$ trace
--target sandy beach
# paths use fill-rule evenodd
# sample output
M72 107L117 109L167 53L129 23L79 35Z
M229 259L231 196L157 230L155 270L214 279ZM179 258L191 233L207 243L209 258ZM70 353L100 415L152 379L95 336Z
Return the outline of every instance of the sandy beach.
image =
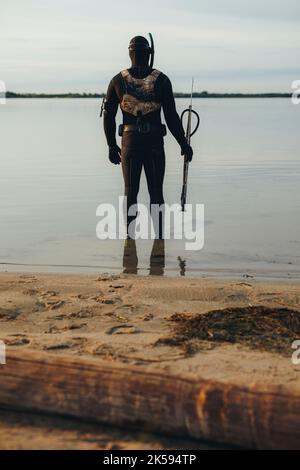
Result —
M9 347L42 351L49 354L79 356L116 362L193 377L199 377L242 385L255 383L267 385L283 385L292 391L299 391L300 385L299 373L300 366L292 363L291 358L293 350L289 345L293 340L300 339L300 335L288 331L289 339L280 336L280 331L273 313L279 312L279 316L300 311L300 287L298 283L276 282L263 282L250 279L244 280L186 279L158 277L145 277L101 275L97 276L25 273L0 273L0 296L1 300L0 315L1 330L0 339ZM251 334L227 338L224 325L219 336L209 329L207 338L202 337L184 338L178 335L179 324L196 318L210 318L212 310L220 316L230 314L232 330L232 316L245 312L254 318L256 309L264 306L267 315L272 317L273 336L267 337L269 332L262 332L267 340L259 342L257 337L251 338ZM21 446L22 433L19 429L19 440L17 431L10 445L14 448ZM2 424L0 435L0 448L8 446ZM36 439L32 445L43 449L47 442ZM2 418L4 429L12 429L12 421ZM121 448L128 448L128 444L123 442ZM110 446L117 438L109 439ZM74 447L69 441L68 448ZM35 426L36 433L41 428Z

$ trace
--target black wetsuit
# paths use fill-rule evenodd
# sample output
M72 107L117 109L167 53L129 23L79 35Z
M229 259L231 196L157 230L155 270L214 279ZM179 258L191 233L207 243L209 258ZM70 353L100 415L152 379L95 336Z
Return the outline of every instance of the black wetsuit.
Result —
M163 189L163 184L165 168L165 158L163 136L161 130L144 134L134 131L123 132L121 158L128 207L137 202L141 172L144 167L151 204L164 204ZM177 141L181 148L184 148L187 144L182 124L176 110L171 81L161 72L155 83L155 98L161 105L167 126ZM116 147L116 123L115 119L119 105L126 91L122 74L118 73L111 81L108 88L106 99L104 118L104 129L107 141L109 147ZM143 115L143 121L147 121L154 128L161 128L161 109ZM148 77L154 69L147 66L140 67L136 66L128 69L131 76L138 79ZM135 125L137 121L136 116L122 110L124 125Z

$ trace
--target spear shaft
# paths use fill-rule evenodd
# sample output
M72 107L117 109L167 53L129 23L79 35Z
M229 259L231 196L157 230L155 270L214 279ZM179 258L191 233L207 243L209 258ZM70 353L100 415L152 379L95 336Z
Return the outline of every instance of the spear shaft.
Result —
M192 79L191 93L190 104L188 108L183 111L181 116L181 120L183 123L183 118L186 113L188 114L187 121L186 132L186 136L187 144L190 145L192 135L194 135L198 128L200 122L200 118L197 112L193 108L193 97L194 79ZM181 197L181 205L182 211L184 211L186 202L188 177L189 161L186 155L184 155L183 178ZM192 118L193 113L197 119L197 123L195 129L191 132Z

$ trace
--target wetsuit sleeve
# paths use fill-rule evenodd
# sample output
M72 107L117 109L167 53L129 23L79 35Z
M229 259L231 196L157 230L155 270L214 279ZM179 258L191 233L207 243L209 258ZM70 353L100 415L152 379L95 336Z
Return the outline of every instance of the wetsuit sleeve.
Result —
M104 130L108 146L113 147L117 145L116 138L116 116L118 109L119 102L117 94L115 88L114 84L114 80L112 80L108 87L103 115L104 119Z
M163 84L162 105L164 114L167 125L170 131L181 147L186 147L187 143L183 127L180 119L176 109L175 101L171 81L166 76Z

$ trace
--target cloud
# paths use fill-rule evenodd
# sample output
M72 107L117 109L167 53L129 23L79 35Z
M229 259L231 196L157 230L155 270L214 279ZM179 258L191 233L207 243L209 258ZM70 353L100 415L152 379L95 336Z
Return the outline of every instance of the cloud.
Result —
M133 35L153 32L156 43L156 66L169 74L174 83L174 89L182 91L189 86L191 75L197 76L200 89L223 91L235 87L238 91L289 90L291 81L299 77L297 66L300 62L300 2L292 0L281 1L235 0L170 0L149 2L134 0L109 2L101 0L26 0L10 0L1 7L0 31L1 79L5 80L9 89L29 91L103 91L106 87L110 77L128 65L128 41Z

